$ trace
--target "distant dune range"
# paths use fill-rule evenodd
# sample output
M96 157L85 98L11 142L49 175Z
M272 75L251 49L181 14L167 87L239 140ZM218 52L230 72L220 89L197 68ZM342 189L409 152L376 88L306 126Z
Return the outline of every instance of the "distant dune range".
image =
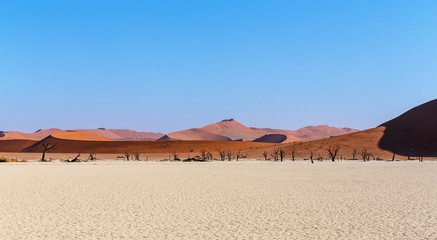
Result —
M23 133L15 131L7 132L1 132L0 130L0 140L36 140L40 140L40 138L37 138L35 137L30 134Z
M52 128L50 129L41 129L33 133L23 133L14 131L12 132L0 132L0 140L20 139L33 140L41 140L55 133L64 132L86 132L105 138L109 140L120 141L154 141L165 135L161 133L145 132L138 132L134 130L126 129L106 129L102 128L98 129L82 129L64 130L56 128Z
M169 133L158 140L214 140L221 141L228 139L235 141L264 141L278 143L286 141L306 141L318 139L355 132L359 130L348 128L337 128L324 125L318 126L310 126L302 128L298 130L287 130L279 129L261 128L247 127L233 119L228 119L216 123L210 124L201 128L195 128ZM265 135L270 135L273 134L279 134L284 136L280 137L276 135L268 137ZM265 139L261 137L266 136Z
M29 140L41 140L51 135L66 132L86 132L113 141L178 141L185 140L198 141L238 141L251 142L249 141L276 143L284 143L298 141L306 141L340 135L358 131L358 130L347 128L337 128L324 125L318 126L310 126L302 128L298 130L288 130L264 128L259 128L247 127L233 119L223 120L223 121L211 124L201 128L194 128L170 133L165 135L161 133L143 132L139 132L127 129L82 129L64 130L55 128L49 129L41 129L33 133L9 132L0 132L0 140L10 140L14 139Z
M437 100L433 100L412 109L392 120L386 122L375 128L362 131L346 128L335 128L327 126L311 126L295 130L287 130L247 127L232 119L226 120L199 128L188 129L167 134L159 134L141 133L131 130L109 130L102 129L65 131L58 129L49 129L37 131L34 135L16 132L0 132L0 152L41 152L41 143L50 143L57 146L51 152L62 153L87 152L106 153L122 153L127 150L145 153L161 153L166 154L174 152L186 153L197 155L202 150L214 152L217 159L217 149L241 150L252 158L261 158L264 151L271 154L275 148L282 147L288 151L286 158L290 158L291 149L295 149L296 158L309 158L312 151L314 160L320 157L327 158L327 148L331 146L340 146L339 158L351 158L355 149L357 159L361 158L360 154L365 148L374 158L391 159L394 150L397 155L433 157L437 157ZM152 135L155 141L124 141L116 139L144 138ZM45 136L42 140L38 139Z

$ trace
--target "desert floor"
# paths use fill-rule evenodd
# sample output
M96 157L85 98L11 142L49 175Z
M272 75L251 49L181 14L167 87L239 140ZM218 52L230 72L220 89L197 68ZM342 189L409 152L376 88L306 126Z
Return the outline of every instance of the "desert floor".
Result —
M168 162L120 162L113 161L92 163L12 163L0 164L0 239L211 239L437 239L437 162L355 162L347 161L331 163L327 161L311 164L307 161L269 162L256 161L192 163Z

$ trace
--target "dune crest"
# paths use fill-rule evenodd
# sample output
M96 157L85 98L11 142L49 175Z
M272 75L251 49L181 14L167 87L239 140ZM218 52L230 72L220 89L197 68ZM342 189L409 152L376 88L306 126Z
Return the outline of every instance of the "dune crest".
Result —
M50 137L58 139L68 140L83 141L112 141L110 140L105 138L86 132L60 132L50 135Z

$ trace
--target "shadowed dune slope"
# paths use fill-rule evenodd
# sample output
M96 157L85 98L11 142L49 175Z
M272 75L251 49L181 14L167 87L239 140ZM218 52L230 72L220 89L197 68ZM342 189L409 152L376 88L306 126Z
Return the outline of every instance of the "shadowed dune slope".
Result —
M0 152L19 152L24 149L29 147L39 142L35 140L24 140L14 139L12 140L1 140L0 143Z
M268 134L254 140L253 142L258 142L275 143L287 143L301 141L301 139L291 135L279 134Z
M419 156L423 154L426 156L433 156L437 155L437 100L433 100L418 106L391 120L380 125L385 127L384 134L379 143L379 146L383 149L393 151L396 149L396 152L400 154L407 155L409 151L414 156Z

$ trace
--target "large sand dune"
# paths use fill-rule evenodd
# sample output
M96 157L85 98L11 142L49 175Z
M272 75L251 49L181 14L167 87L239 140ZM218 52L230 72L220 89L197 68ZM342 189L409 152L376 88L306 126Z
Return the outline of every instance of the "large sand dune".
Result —
M394 151L405 155L409 153L413 155L437 155L437 100L433 100L416 107L408 111L396 118L382 124L381 126L385 127L384 134L379 143L379 146L385 150Z
M305 162L286 163L258 162L168 163L115 163L100 163L73 164L41 163L7 164L0 167L0 203L0 239L437 239L437 164L433 162L420 163L404 162L328 162L312 164Z

